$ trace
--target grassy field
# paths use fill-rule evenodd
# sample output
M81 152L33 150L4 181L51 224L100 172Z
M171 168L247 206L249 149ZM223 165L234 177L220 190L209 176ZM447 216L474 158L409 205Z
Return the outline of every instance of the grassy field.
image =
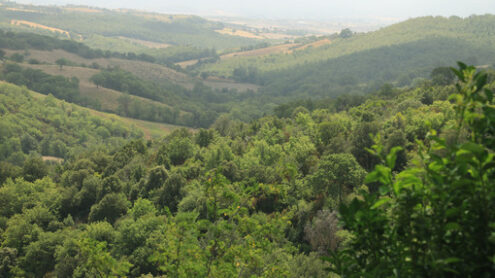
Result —
M233 52L220 56L220 61L216 64L208 64L202 67L203 71L208 71L208 69L212 69L211 72L220 73L219 76L230 76L223 71L217 71L218 68L225 64L229 64L229 60L239 61L243 61L246 59L258 59L265 58L271 55L285 55L291 54L298 51L302 51L308 49L314 49L322 47L330 44L333 42L330 39L326 38L314 42L306 43L289 43L266 47L267 48L253 49L255 50ZM197 64L200 60L190 60L176 64L184 68L193 65ZM268 59L267 61L269 64L270 62Z
M114 114L102 112L72 104L76 106L79 109L85 110L94 115L103 118L122 123L128 126L128 127L137 129L142 131L146 139L158 138L168 134L174 130L185 127L175 125L144 121L120 116ZM41 94L31 91L29 91L32 96L38 99L42 99L48 97L45 95ZM64 101L58 100L59 104ZM194 131L194 129L188 128L189 130ZM4 83L2 80L0 83Z
M97 88L90 80L91 76L92 76L100 71L89 68L65 66L61 69L56 65L37 65L23 64L23 66L29 67L35 69L39 69L48 74L53 75L61 75L65 77L77 77L79 81L80 90L82 94L98 100L102 106L102 110L109 111L116 111L118 104L118 98L122 96L122 93L117 91L101 87ZM171 108L170 106L159 102L136 96L129 96L133 99L138 99L147 103L152 103L156 105Z
M54 65L59 58L64 58L76 64L83 65L90 65L96 62L101 68L113 67L117 67L130 72L143 79L159 83L165 80L182 86L188 89L192 89L196 83L203 82L205 85L215 89L235 89L239 91L258 90L258 86L251 84L241 83L237 83L229 79L213 79L203 80L192 77L184 73L176 71L170 68L157 64L140 61L111 58L86 59L74 54L61 50L46 51L34 50L28 50L25 60L35 59L42 63ZM82 81L87 80L98 71L83 67L78 69L71 69L75 73L69 77L76 76ZM14 50L4 49L8 57L14 53L26 54L26 51ZM50 74L64 75L63 72L52 72ZM53 70L49 66L45 69Z

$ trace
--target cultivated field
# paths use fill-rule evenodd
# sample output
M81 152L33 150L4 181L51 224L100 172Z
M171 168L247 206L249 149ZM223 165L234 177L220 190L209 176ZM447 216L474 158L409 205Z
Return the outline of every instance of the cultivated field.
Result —
M11 20L10 24L12 25L21 26L26 26L32 28L36 28L46 30L51 32L63 34L67 36L69 38L71 37L68 31L63 30L58 28L55 28L47 26L33 22L22 20Z

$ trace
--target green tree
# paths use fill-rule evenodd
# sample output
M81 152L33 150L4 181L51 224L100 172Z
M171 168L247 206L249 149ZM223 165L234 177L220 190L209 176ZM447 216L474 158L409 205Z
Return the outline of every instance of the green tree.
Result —
M26 180L32 182L38 179L42 178L48 174L48 169L41 157L30 157L24 162L23 169L23 175L25 179Z
M106 195L99 203L91 207L91 210L89 216L89 220L93 222L96 221L103 221L105 220L111 223L113 223L120 217L126 213L129 206L127 199L123 194L111 193Z
M344 196L351 192L355 188L361 186L366 175L366 171L359 165L354 157L350 154L332 154L322 158L315 173L310 176L310 181L316 195L323 195L324 198L331 197L335 199L340 203L341 203Z
M124 277L132 266L128 261L115 259L107 250L107 246L106 242L100 242L87 238L83 238L78 241L78 246L80 250L80 256L84 258L83 262L75 271L75 275L82 275L86 277Z
M171 162L174 165L182 165L188 158L193 157L194 147L190 139L188 138L174 137L167 147L167 152Z
M341 31L339 35L340 37L345 39L348 38L352 37L354 33L353 33L351 29L347 28L346 28L342 30Z
M3 248L0 248L0 276L6 278L15 277L15 275L13 272L14 269L17 264L17 250L12 248L5 247L1 247Z
M55 61L55 62L59 67L60 70L64 69L63 68L63 66L67 66L69 63L69 61L68 60L64 58L61 58Z

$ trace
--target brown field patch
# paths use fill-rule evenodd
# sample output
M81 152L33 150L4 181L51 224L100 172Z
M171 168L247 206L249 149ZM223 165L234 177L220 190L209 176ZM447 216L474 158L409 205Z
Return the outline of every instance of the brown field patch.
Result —
M119 36L118 38L129 42L132 43L144 46L150 48L162 49L165 48L170 47L170 45L165 43L154 42L150 41L136 39L122 36Z
M219 30L215 30L215 32L226 35L236 36L254 39L271 39L276 40L289 39L293 39L297 37L297 36L279 33L263 32L253 32L249 31L230 28L226 28Z
M310 47L317 48L326 45L330 44L333 42L329 39L324 39L320 40L307 44L301 46L292 50L293 51L303 50L308 48Z
M97 9L93 9L88 7L65 7L64 10L74 12L92 13L102 13L103 11Z
M65 159L51 156L42 156L42 160L45 161L47 161L59 163L63 163Z
M18 12L37 13L40 13L38 12L40 11L27 9L17 8L8 7L4 9L6 10Z
M196 59L194 60L190 60L176 63L176 65L177 65L183 68L197 64L200 61Z
M70 36L69 32L58 28L55 28L47 26L33 22L22 20L11 20L10 24L12 25L21 26L27 26L27 27L40 29L47 30L52 32L59 33L66 35L69 39L70 37Z
M178 20L187 19L193 17L190 15L185 15L177 14L173 15L169 14L163 14L147 12L125 9L117 9L116 11L124 13L129 13L136 16L143 17L143 18L156 20L168 23Z
M229 28L225 28L220 30L215 30L215 32L225 35L237 36L242 37L256 39L263 39L264 37L258 35L248 31L235 29Z
M223 55L220 57L222 60L229 59L235 57L243 57L262 56L272 54L288 53L291 49L300 46L300 44L294 43L290 43L288 44L284 44L258 49L246 51L238 52L231 53Z

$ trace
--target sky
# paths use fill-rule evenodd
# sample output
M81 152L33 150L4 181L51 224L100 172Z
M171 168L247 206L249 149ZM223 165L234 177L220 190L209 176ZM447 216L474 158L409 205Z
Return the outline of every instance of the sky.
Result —
M169 13L177 13L219 16L230 16L273 19L310 19L319 20L341 18L398 18L403 19L420 16L435 15L449 16L454 15L465 17L474 14L495 13L495 0L301 0L165 0L41 0L16 0L20 3L43 4L53 4L58 5L71 4L110 8L128 8Z

